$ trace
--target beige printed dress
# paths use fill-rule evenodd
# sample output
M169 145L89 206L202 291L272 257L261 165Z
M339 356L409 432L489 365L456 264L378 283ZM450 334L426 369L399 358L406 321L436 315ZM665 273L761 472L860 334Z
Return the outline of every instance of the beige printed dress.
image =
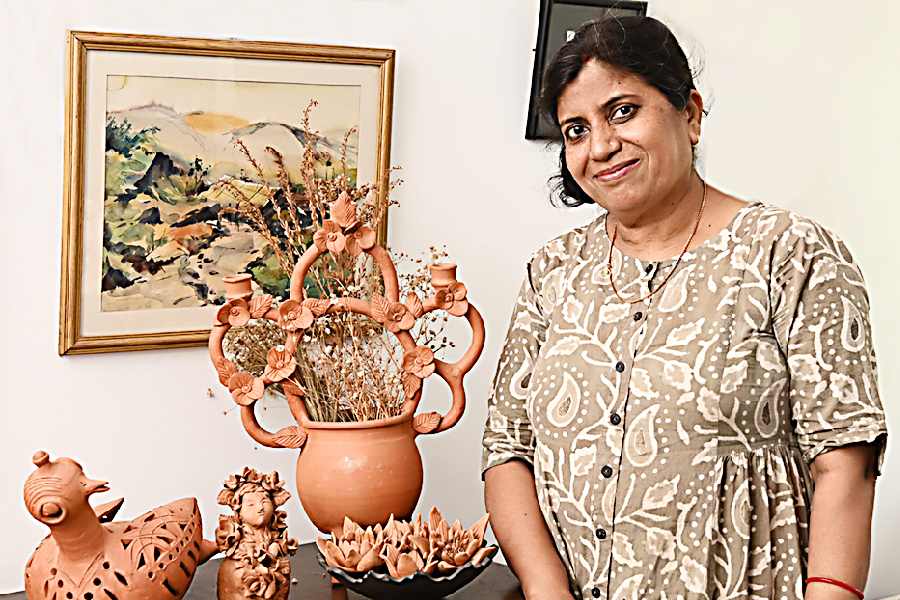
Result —
M516 458L532 464L541 510L567 569L575 595L585 598L759 598L802 599L812 488L809 465L818 454L854 442L877 442L880 466L887 429L878 390L869 319L869 303L862 275L842 242L826 229L789 211L758 202L743 206L727 228L686 255L662 291L639 304L623 304L611 291L607 261L610 245L603 216L548 243L530 259L494 380L484 438L483 470ZM675 262L642 262L613 249L612 274L623 298L639 298L661 282Z

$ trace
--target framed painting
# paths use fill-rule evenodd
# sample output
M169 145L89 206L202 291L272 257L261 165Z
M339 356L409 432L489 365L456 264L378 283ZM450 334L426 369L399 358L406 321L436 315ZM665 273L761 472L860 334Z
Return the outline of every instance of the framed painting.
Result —
M535 50L534 64L525 138L531 140L540 140L561 141L562 137L557 127L541 115L539 103L543 76L546 66L565 43L570 40L576 30L584 23L605 16L622 16L647 15L647 1L613 0L541 0L537 42Z
M340 172L360 184L369 183L379 199L388 193L394 57L394 50L269 42L202 39L68 31L64 196L59 345L60 355L206 345L217 306L224 302L224 277L246 272L277 296L287 277L273 274L273 255L266 239L236 216L229 195L220 193L222 182L253 197L265 185L302 189L302 178L296 171L304 161L304 148L313 148L314 168L327 178ZM276 219L278 211L263 200L256 203L261 218ZM282 172L273 171L268 148L276 148L283 159ZM381 221L381 241L386 237L386 222Z

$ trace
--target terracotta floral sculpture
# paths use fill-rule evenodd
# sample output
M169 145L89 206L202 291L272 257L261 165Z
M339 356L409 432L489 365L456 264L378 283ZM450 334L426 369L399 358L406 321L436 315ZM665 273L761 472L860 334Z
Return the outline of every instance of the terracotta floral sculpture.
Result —
M277 472L263 474L246 467L241 474L230 476L218 496L218 503L231 508L235 514L220 516L216 536L218 547L225 555L218 572L217 591L219 600L283 600L288 597L291 578L290 556L296 552L299 543L287 536L286 513L276 509L290 499L290 493L285 490Z
M34 454L33 462L38 468L27 479L24 489L25 503L31 515L50 528L50 534L38 547L26 567L25 576L26 595L32 600L171 600L181 598L190 585L197 566L218 552L214 543L202 539L202 523L196 500L192 498L181 499L146 513L130 521L111 522L124 500L120 499L97 507L90 506L89 497L95 493L108 491L106 482L89 480L78 463L68 457L52 461L45 451Z
M442 432L456 425L466 407L463 379L479 357L484 345L483 317L469 301L466 287L456 280L456 265L438 264L430 266L433 295L424 299L411 292L401 301L397 271L387 251L376 243L373 230L357 220L356 207L345 192L331 207L331 216L316 233L312 244L296 264L291 277L290 298L276 307L270 295L253 295L250 275L227 278L229 300L219 311L209 339L209 352L222 384L228 387L240 408L243 426L256 442L272 448L303 448L297 463L297 487L301 503L313 523L324 533L340 528L346 516L365 526L384 522L393 514L400 518L409 518L421 493L423 475L421 459L414 439L419 435ZM402 385L405 398L399 416L360 422L320 422L311 420L303 400L304 390L286 379L296 367L294 355L304 333L318 317L347 311L372 318L395 336L402 348ZM351 297L306 298L303 284L313 263L326 253L369 254L382 274L385 295L376 295L369 301ZM259 376L240 371L224 354L222 344L228 329L246 325L250 319L267 319L279 324L286 334L285 344L270 350L267 369ZM417 345L409 331L419 318L438 309L467 320L472 330L472 343L456 363L439 361L428 347ZM258 424L254 408L267 386L280 382L297 425L271 433ZM436 412L415 413L421 398L423 380L435 373L451 387L452 406L444 416Z
M320 537L317 544L327 563L350 573L361 573L382 567L395 579L401 579L418 572L430 575L447 575L470 564L479 565L497 551L497 546L485 546L484 539L488 518L487 514L470 528L464 530L458 520L449 525L436 507L432 507L428 521L423 522L420 514L413 522L398 521L390 517L386 525L364 528L347 518L342 528L333 532L331 541Z

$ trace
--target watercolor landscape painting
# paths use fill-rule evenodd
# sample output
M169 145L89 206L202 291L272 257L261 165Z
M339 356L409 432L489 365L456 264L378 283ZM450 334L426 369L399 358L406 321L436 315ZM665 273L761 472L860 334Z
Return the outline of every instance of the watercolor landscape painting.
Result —
M278 230L276 210L261 189L277 179L273 165L265 159L265 147L274 147L283 155L294 193L302 190L297 175L305 142L312 140L320 159L316 167L323 177L337 176L338 160L347 132L359 127L361 88L354 85L323 85L119 75L106 76L105 183L100 311L106 312L205 306L224 303L223 277L247 271L269 294L284 295L287 281L265 240L233 210L236 201L215 184L227 180L256 200L263 217ZM346 138L347 172L355 180L359 139L355 133ZM301 112L311 99L319 100L307 130L301 127ZM262 179L235 142L242 141L251 155L260 159Z

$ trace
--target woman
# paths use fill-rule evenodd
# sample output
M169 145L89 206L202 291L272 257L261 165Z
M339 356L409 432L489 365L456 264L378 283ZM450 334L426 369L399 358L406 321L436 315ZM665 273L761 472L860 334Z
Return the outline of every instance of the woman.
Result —
M867 577L874 482L883 457L886 427L878 392L866 293L860 272L840 239L810 220L767 204L743 202L707 184L693 168L694 148L700 139L703 105L684 54L670 30L650 17L601 20L582 27L550 64L544 81L544 108L562 132L560 197L571 206L593 201L607 211L601 217L546 244L530 259L495 378L484 439L485 494L493 529L528 598L856 598Z

